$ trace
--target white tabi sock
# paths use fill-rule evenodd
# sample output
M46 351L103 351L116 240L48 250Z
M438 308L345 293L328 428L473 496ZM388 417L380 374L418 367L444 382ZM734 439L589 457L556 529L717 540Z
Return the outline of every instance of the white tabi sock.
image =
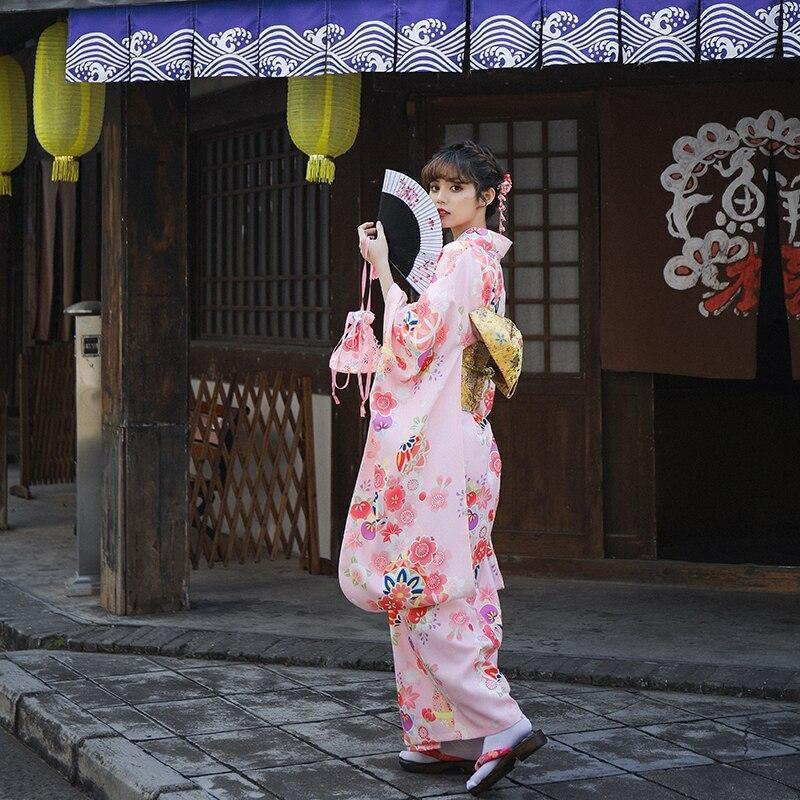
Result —
M442 743L439 749L445 754L468 760L475 761L480 755L482 751L483 738L475 738L477 739L459 740L450 740ZM421 763L429 763L439 760L422 752L403 750L399 756L405 760Z

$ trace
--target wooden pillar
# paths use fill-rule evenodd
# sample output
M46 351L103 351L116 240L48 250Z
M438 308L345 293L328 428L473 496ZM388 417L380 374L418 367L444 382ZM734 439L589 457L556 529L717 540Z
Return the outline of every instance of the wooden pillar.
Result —
M8 487L7 452L8 426L8 396L12 384L13 356L13 343L10 289L13 265L9 255L11 251L10 198L0 198L0 331L5 331L6 335L0 338L0 530L7 530Z
M361 185L361 145L359 141L351 150L336 159L336 177L331 189L330 237L331 267L331 328L333 342L341 335L348 312L359 308L360 268L356 229L360 221ZM359 417L360 397L352 381L350 388L339 393L340 404L332 404L332 461L336 466L331 473L331 547L329 571L336 572L345 525L360 462L366 430L366 420ZM380 289L373 286L373 298L380 297ZM380 301L374 298L374 305L378 306Z
M188 372L187 299L187 147L188 85L179 82L109 85L103 146L102 299L103 315L103 446L104 462L101 541L101 604L110 612L121 615L176 610L188 606L187 497L187 400Z
M7 530L8 526L8 480L7 457L8 409L7 400L7 394L5 390L0 387L0 530Z
M412 174L409 163L409 137L413 131L406 115L406 93L401 78L382 88L386 75L378 76L380 80L365 74L362 85L361 119L358 137L353 148L337 160L336 178L332 186L331 205L331 280L332 332L334 341L340 335L348 312L358 308L359 300L361 260L358 252L356 228L362 221L375 221L383 179L383 170L389 167ZM362 419L359 414L360 397L352 385L348 390L340 393L341 404L333 406L332 437L336 467L332 475L331 500L331 569L336 569L348 512L368 432L369 416ZM377 337L381 339L383 300L378 281L373 285L373 306L377 319L374 326Z
M14 355L13 350L14 338L12 326L11 299L12 272L14 268L12 261L12 243L11 238L12 232L10 207L13 197L2 197L0 201L0 330L5 333L0 339L0 390L9 391L13 383L12 374L14 367Z

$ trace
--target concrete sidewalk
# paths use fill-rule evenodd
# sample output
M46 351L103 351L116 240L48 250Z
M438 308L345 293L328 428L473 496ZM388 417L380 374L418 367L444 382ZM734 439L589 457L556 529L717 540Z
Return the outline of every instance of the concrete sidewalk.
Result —
M3 570L0 582L0 634L14 647L38 646L48 641L80 650L241 658L255 661L336 665L391 669L391 655L383 615L363 613L346 602L334 577L307 575L292 561L200 569L191 573L191 610L176 614L118 618L105 613L94 598L68 598L63 585L75 567L75 541L72 531L74 493L67 487L38 487L33 502L10 498L11 531L0 533ZM800 700L800 596L639 584L510 577L502 597L505 627L501 664L508 674L620 685L750 694Z
M96 797L112 800L256 800L278 798L285 800L399 800L403 798L466 799L463 775L424 776L404 772L396 762L401 739L393 677L384 673L232 663L38 650L0 654L0 722ZM667 692L612 690L547 682L512 681L513 690L524 712L551 740L486 795L501 800L669 800L800 799L800 704L744 698L707 697Z

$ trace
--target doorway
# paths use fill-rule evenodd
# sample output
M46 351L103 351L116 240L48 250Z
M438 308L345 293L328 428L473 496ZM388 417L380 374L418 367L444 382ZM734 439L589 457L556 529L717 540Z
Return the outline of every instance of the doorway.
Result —
M590 95L430 97L424 104L424 151L418 154L419 167L440 146L469 138L490 147L513 180L506 233L514 245L503 260L508 314L522 331L524 342L522 373L516 393L510 402L498 394L490 419L503 461L501 498L492 538L498 554L522 564L528 559L560 557L603 557L600 369L598 351L596 124Z
M792 380L788 325L784 296L778 195L772 163L768 175L764 242L757 333L757 363L755 380L719 380L657 375L654 378L658 558L698 562L800 566L800 382Z

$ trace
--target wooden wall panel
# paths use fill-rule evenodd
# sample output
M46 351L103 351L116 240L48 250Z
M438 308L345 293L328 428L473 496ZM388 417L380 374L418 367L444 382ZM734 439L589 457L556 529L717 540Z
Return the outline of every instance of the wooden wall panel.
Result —
M495 530L497 544L508 537L523 537L522 531L556 534L585 530L584 507L580 500L584 493L585 455L585 434L582 413L584 398L580 396L554 396L529 394L508 401L498 395L491 417L493 428L506 434L497 440L504 466L501 487L502 502L499 507ZM521 429L515 423L522 414L527 424ZM520 435L509 437L508 432L516 429Z
M653 383L651 374L604 372L602 377L603 393L603 429L604 523L605 556L615 558L656 558L655 479L653 424Z

